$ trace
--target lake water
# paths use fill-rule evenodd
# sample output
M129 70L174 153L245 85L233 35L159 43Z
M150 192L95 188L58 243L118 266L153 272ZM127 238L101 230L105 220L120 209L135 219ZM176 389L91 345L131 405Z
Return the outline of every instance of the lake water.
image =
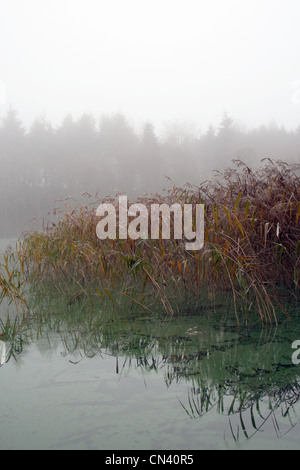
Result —
M2 365L0 369L0 449L46 449L157 450L240 449L300 449L300 366L292 363L292 343L300 338L299 307L295 302L290 305L291 319L281 321L278 327L257 325L251 328L237 328L232 312L201 310L190 315L165 319L157 315L109 312L100 306L92 308L85 302L69 307L55 299L45 299L40 308L15 324L12 315L10 325L7 321L7 306L1 306L0 339L2 343Z

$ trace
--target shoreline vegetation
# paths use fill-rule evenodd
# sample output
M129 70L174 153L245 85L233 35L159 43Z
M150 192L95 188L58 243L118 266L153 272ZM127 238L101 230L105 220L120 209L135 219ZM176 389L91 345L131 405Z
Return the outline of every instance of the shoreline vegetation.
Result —
M73 208L66 201L63 209L54 209L53 214L58 221L49 224L43 232L29 232L25 234L13 253L4 255L0 268L0 302L7 297L18 309L27 309L28 284L33 289L51 287L60 295L68 294L68 306L85 298L92 301L108 299L115 308L125 305L140 309L163 309L167 315L179 314L185 309L217 303L219 294L229 296L238 324L253 315L264 324L278 321L279 312L287 315L280 292L284 292L290 298L297 299L299 294L300 264L300 165L264 159L258 169L254 170L240 160L235 160L231 167L221 172L216 172L213 180L204 182L198 186L188 184L177 188L170 179L171 189L164 195L155 194L142 196L135 201L150 208L151 204L204 204L205 215L204 232L204 248L199 251L186 251L182 240L149 239L131 240L99 240L95 232L99 219L96 215L96 207L103 202L113 204L118 212L118 197L102 199L86 194L89 203Z

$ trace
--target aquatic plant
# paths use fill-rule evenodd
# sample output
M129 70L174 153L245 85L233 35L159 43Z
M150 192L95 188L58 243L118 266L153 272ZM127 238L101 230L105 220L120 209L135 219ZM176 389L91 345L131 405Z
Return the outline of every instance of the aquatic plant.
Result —
M89 203L84 206L68 206L67 201L63 208L54 212L58 220L47 226L44 232L31 232L26 235L18 252L26 276L33 284L54 285L59 293L68 293L70 304L87 297L91 302L97 297L109 299L114 305L127 304L151 310L162 305L168 314L180 313L181 307L201 303L205 299L214 299L219 292L226 292L232 297L238 323L242 314L247 317L254 310L263 323L277 321L278 307L283 311L277 289L284 287L292 296L298 296L300 275L300 204L299 165L265 159L261 167L255 171L237 159L233 166L222 173L218 172L212 181L204 182L197 187L187 184L183 187L172 186L164 195L145 195L134 202L143 203L150 211L151 204L205 204L205 244L201 251L186 252L182 240L169 240L133 239L98 240L96 233L96 226L99 220L96 215L96 207L101 203L107 202L114 205L118 216L117 196L104 199L87 195ZM174 225L171 218L171 231Z
M107 299L102 311L100 299L92 309L88 303L74 304L67 310L61 297L52 297L50 302L42 296L42 289L31 314L20 318L0 320L0 357L2 344L6 346L5 362L14 361L22 363L22 353L31 345L46 337L50 354L59 353L74 367L86 358L111 356L115 358L115 373L123 377L138 371L146 381L147 374L158 373L168 388L176 384L186 384L186 391L177 399L183 411L192 420L200 419L213 410L220 415L228 417L228 424L224 431L224 440L238 442L251 439L272 420L278 439L295 426L298 420L297 408L300 397L300 387L298 369L291 361L290 335L297 323L299 312L297 304L295 319L290 320L289 330L286 335L286 322L279 326L269 325L262 327L258 324L251 332L246 328L239 328L232 317L225 322L221 309L218 320L215 315L213 323L208 313L207 318L194 316L173 318L166 322L158 315L131 315L129 311L117 316L109 307L112 303Z
M27 310L25 296L23 289L25 283L24 270L24 266L22 256L20 256L21 248L19 244L17 244L15 252L3 254L0 259L0 304L5 300L14 305L15 311L24 313Z

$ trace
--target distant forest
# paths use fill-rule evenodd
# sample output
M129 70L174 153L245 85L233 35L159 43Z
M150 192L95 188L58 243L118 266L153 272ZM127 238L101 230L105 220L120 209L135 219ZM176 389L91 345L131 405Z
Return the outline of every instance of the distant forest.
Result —
M69 114L56 129L45 117L37 118L29 130L25 129L15 110L10 109L0 125L0 192L1 196L0 217L0 237L18 236L25 228L30 228L32 217L47 217L48 212L57 205L56 200L72 197L81 203L83 193L98 194L103 197L121 192L133 199L144 193L162 192L171 183L165 177L169 177L177 186L187 182L197 184L210 177L214 169L219 170L231 165L231 160L240 159L250 166L257 166L262 158L281 159L285 161L299 162L300 148L300 127L292 132L278 127L275 123L248 131L242 130L237 126L232 118L225 114L218 127L210 126L206 132L200 135L189 127L175 122L166 126L164 134L158 137L154 125L150 122L145 122L140 131L135 130L123 114L104 115L97 119L87 113L75 121Z

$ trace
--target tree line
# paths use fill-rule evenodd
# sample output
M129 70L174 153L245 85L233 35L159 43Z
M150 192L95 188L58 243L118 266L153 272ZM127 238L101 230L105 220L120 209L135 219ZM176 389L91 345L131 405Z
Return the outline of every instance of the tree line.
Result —
M219 170L229 166L232 159L240 159L250 165L257 165L261 159L266 157L291 161L299 161L300 147L300 127L290 132L274 123L248 131L242 129L225 113L218 127L209 126L206 132L200 134L189 127L175 121L166 126L164 132L158 136L154 125L150 122L146 121L138 132L122 113L103 115L98 119L86 113L76 120L70 115L66 116L59 126L54 127L44 116L37 118L29 129L25 128L15 109L9 109L0 124L0 237L8 237L18 235L21 231L30 226L33 217L46 216L55 204L55 200L72 197L80 202L82 193L97 194L103 197L121 192L133 199L144 193L162 192L169 183L168 176L177 186L186 182L197 184L210 177L214 169Z

